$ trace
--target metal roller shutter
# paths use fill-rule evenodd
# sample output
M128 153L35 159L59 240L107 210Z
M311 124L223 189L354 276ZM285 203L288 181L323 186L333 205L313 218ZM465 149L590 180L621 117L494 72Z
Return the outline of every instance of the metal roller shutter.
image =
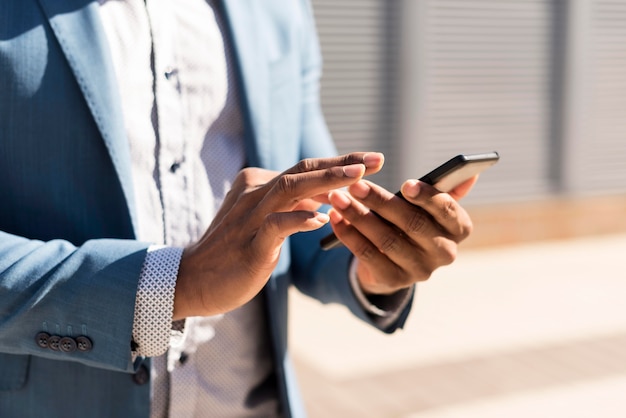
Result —
M587 138L583 138L583 151L579 156L578 169L582 173L580 177L579 192L586 193L609 192L626 192L626 2L622 1L599 0L593 2L589 10L590 22L587 79L588 93Z
M393 190L403 178L419 176L443 160L460 152L501 151L503 162L485 176L470 197L474 201L500 200L541 196L551 191L550 159L559 157L550 154L553 131L551 85L553 74L551 55L553 46L553 4L547 0L506 1L496 0L465 1L457 0L384 1L380 0L314 0L313 4L324 58L324 73L321 92L322 103L329 127L341 152L366 149L384 151L387 157L386 167L376 180ZM419 61L414 69L402 68L406 59L402 54L419 54ZM407 106L403 94L419 94L418 106ZM400 125L407 124L415 127L401 133Z
M394 96L396 63L398 52L397 32L398 28L397 1L365 0L313 0L313 6L324 62L324 70L321 87L321 101L328 125L340 152L368 150L384 152L388 161L394 161L394 152L399 151L392 145L396 136L394 119L396 102ZM388 187L394 174L393 165L389 164L380 174L374 177L376 181Z
M481 179L480 184L467 199L471 202L525 198L546 195L550 190L550 144L552 132L552 108L551 85L553 74L551 55L553 15L550 1L454 0L421 1L419 8L421 28L417 30L421 49L417 74L422 104L415 114L419 134L416 163L420 167L430 166L460 152L476 152L498 150L503 160Z

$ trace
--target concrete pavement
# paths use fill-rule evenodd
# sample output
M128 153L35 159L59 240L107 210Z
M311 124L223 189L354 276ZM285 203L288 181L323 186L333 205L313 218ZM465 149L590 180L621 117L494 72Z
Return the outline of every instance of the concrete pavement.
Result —
M455 264L438 270L429 281L420 285L412 314L404 330L390 336L379 333L362 324L338 306L326 306L294 292L291 303L290 343L303 393L311 418L345 417L464 418L517 417L626 417L626 249L626 234L478 250L462 250Z

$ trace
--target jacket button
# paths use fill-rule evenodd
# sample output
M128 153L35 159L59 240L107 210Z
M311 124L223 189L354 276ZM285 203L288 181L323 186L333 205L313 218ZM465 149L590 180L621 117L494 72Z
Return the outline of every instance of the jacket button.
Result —
M77 343L76 342L73 338L69 337L65 337L60 339L59 346L62 352L70 353L76 351L77 347Z
M140 366L140 367L132 376L133 381L138 385L143 385L149 382L149 373L148 369L145 364Z
M36 335L35 339L36 343L40 348L47 349L49 345L49 341L50 335L45 332L41 332Z
M51 350L55 351L59 351L60 349L60 345L61 337L56 335L55 335L48 337L48 346Z
M93 346L92 342L88 337L84 336L80 336L76 338L76 345L78 350L84 352L92 351L91 350Z

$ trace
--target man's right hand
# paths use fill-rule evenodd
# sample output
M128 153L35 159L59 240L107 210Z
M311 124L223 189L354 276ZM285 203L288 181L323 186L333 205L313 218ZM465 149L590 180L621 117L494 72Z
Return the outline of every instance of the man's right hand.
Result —
M383 155L378 153L352 153L337 157L303 160L282 174L257 168L247 168L240 172L217 215L201 239L185 249L180 265L174 299L174 319L180 319L190 316L209 316L227 312L241 306L253 298L265 285L277 263L282 245L286 237L295 233L318 229L328 221L328 216L316 211L322 203L328 203L327 196L329 191L355 183L365 175L379 171L383 164Z

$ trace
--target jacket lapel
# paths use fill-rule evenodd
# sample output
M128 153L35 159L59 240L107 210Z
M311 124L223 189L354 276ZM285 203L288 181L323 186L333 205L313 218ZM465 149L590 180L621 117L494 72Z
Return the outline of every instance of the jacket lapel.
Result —
M131 177L131 165L129 149L124 127L123 118L117 84L105 34L99 18L97 2L89 0L39 0L43 10L72 70L106 146L121 183L133 224L136 228L134 200Z
M241 96L245 98L243 104L249 128L246 134L246 142L249 165L272 168L269 131L269 65L263 38L262 19L259 19L258 0L237 0L235 1L223 1L225 16L230 28L234 54L239 68L240 76Z

